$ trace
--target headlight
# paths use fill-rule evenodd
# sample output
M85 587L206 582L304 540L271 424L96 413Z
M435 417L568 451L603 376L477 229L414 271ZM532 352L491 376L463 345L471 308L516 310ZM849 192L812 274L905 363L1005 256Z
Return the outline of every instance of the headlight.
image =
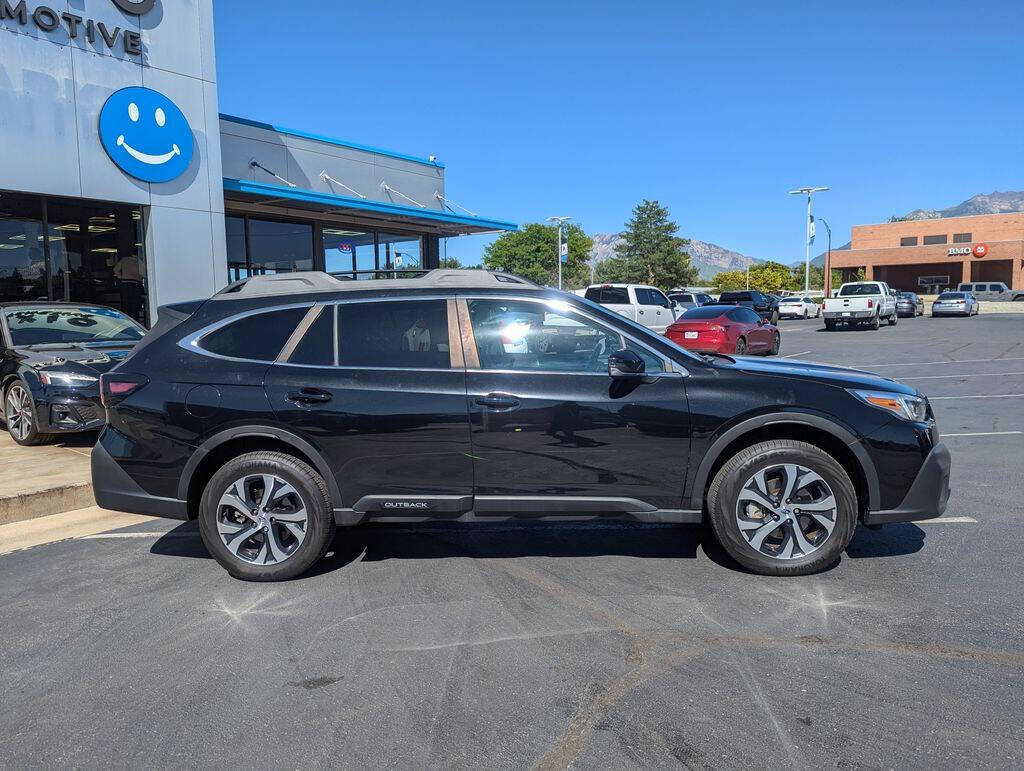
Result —
M71 372L49 371L41 371L39 374L40 380L46 387L50 385L72 387L82 387L97 382L98 378L93 376Z
M910 396L888 392L882 392L850 390L852 394L871 406L888 411L904 419L919 422L927 421L928 405L927 398Z

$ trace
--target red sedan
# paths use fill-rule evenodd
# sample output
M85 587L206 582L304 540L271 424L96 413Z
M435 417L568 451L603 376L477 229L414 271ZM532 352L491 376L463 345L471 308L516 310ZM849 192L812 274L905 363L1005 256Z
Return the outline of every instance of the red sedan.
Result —
M777 355L781 346L781 332L776 326L764 320L755 312L746 306L714 305L690 309L666 330L666 336L679 345L695 352L714 352L739 355L760 353L767 355Z

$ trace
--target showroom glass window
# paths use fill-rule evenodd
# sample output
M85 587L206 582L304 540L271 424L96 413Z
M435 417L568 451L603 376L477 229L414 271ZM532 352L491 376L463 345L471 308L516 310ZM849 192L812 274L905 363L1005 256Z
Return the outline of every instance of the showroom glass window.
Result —
M16 196L5 193L0 196L0 299L7 301L26 300L60 300L110 306L144 324L147 319L147 279L142 233L142 213L138 207L32 196Z
M378 233L378 257L379 269L385 271L394 271L397 275L401 275L400 270L419 270L423 265L421 242L419 237L414 236Z
M225 217L229 275L229 281L236 281L254 275L268 275L287 272L314 270L314 232L312 223L291 221L282 221L229 215Z
M350 278L372 278L376 268L375 233L325 224L322 229L325 264L325 268L328 273L340 274L347 273Z

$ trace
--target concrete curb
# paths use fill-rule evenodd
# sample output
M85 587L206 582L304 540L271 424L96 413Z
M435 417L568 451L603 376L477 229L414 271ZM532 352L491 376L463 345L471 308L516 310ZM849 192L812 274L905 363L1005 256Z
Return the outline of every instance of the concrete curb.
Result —
M21 492L15 495L0 497L0 525L15 523L49 515L82 509L96 505L92 485L88 482L80 482L47 489Z

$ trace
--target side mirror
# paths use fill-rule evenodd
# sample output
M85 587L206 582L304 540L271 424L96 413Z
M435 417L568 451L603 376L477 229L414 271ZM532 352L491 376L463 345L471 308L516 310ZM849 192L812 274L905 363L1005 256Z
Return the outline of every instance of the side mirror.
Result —
M612 353L608 359L608 373L611 378L630 378L643 376L645 372L645 362L638 354L627 349L623 349Z

